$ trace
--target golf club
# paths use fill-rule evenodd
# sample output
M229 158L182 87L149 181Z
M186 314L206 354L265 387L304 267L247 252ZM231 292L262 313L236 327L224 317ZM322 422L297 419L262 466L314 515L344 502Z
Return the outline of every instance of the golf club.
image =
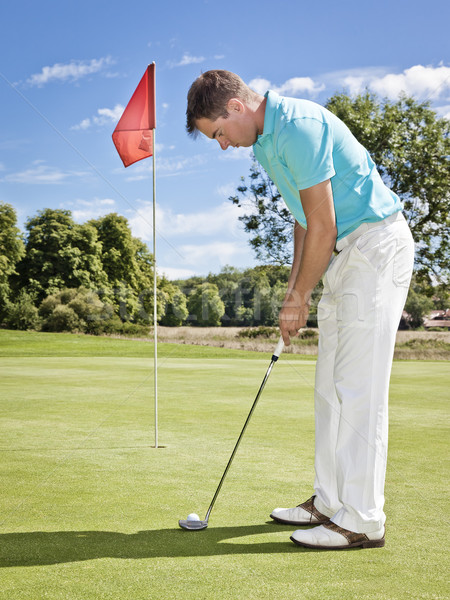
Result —
M210 515L225 478L233 460L239 445L262 392L275 362L277 361L284 347L284 343L281 336L272 356L271 361L261 385L243 427L232 453L209 507L204 520L191 519L193 517L197 517L197 515L192 514L185 520L179 520L179 526L184 529L189 530L201 530L207 528Z

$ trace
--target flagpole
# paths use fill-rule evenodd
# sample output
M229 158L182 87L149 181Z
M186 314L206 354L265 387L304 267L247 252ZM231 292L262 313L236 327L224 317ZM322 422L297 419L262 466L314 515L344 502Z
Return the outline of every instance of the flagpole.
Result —
M153 254L154 270L153 285L154 307L153 315L154 333L154 390L155 422L155 448L158 448L158 394L157 371L157 279L156 256L156 172L155 149L156 112L155 99L155 61L147 66L146 70L124 111L112 135L112 139L125 168L140 160L153 156ZM152 151L150 155L150 141L148 135L152 131Z
M154 403L155 425L155 448L158 448L158 396L157 373L157 282L156 259L156 183L155 160L155 129L153 129L152 143L153 145L153 246L154 268L153 286L154 304L153 320L154 326Z
M153 314L154 334L154 410L155 432L155 448L158 448L158 388L157 365L158 354L157 353L157 279L156 246L156 171L155 148L155 128L152 129L152 147L153 169L153 259L154 263L153 284L154 308ZM155 98L156 97L156 93L154 89Z

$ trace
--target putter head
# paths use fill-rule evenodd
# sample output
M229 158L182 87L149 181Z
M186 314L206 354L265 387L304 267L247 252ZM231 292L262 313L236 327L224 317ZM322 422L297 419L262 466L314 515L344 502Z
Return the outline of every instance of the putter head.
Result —
M201 530L207 528L208 524L207 520L194 521L188 520L179 520L179 526L184 529L189 530Z

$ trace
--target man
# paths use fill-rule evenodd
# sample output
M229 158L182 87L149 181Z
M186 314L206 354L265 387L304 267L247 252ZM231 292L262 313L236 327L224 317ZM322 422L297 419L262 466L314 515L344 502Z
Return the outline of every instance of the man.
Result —
M291 509L277 508L270 515L277 522L314 527L296 530L290 537L296 544L312 548L335 549L382 547L385 542L384 488L387 450L388 411L388 390L396 333L410 282L414 256L412 236L402 215L400 199L384 185L367 151L357 141L342 121L321 106L309 101L282 97L269 90L263 97L252 90L234 73L218 70L205 72L193 83L188 93L187 130L191 135L199 132L217 141L224 151L229 147L252 147L255 155L279 190L295 219L293 262L286 295L279 317L280 330L286 346L306 323L312 290L324 273L324 292L318 308L319 342L315 389L315 494L311 499Z

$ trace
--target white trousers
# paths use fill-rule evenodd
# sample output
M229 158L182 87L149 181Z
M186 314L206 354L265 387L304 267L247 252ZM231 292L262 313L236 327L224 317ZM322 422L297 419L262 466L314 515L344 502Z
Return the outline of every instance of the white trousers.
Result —
M319 343L315 390L315 489L317 509L328 516L338 525L354 532L369 533L380 529L385 524L384 493L388 436L388 389L396 335L411 278L414 256L414 246L409 227L400 212L375 224L365 224L337 244L340 251L332 260L325 274L323 295L318 307Z

